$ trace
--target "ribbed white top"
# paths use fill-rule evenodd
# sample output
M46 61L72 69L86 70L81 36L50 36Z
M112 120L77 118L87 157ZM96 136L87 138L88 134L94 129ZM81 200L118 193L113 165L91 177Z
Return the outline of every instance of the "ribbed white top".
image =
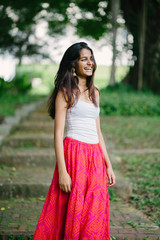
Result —
M80 141L88 143L95 144L99 142L96 125L96 118L98 117L100 110L100 108L95 106L93 103L88 103L80 99L78 99L77 103L73 103L75 104L69 109L67 109L66 116L66 124L67 132L66 136L76 139Z

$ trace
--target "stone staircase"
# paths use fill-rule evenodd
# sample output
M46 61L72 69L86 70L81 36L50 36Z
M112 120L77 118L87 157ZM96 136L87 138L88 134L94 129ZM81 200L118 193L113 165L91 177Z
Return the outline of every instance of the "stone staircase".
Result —
M35 197L46 196L52 179L56 160L55 157L53 136L54 128L54 124L47 114L43 105L42 107L33 112L23 121L13 129L11 135L6 138L3 143L1 149L0 162L1 170L1 176L0 193L1 199L11 198L28 197Z

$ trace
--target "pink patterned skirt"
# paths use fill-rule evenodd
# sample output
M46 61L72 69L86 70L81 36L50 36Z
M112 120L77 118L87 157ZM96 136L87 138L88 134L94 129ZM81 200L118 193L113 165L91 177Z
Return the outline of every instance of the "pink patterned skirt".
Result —
M107 180L106 169L102 150L99 143L95 144L88 144L66 136L63 141L65 161L67 170L72 180L72 189L70 193L66 193L59 188L59 179L57 162L56 164L52 181L41 213L38 221L36 230L33 237L33 240L110 240L109 217L109 197L107 185Z

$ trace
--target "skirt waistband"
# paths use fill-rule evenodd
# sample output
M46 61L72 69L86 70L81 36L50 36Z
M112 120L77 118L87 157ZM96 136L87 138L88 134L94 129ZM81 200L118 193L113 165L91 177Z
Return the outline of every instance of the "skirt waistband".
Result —
M76 143L82 144L88 146L98 146L101 144L99 142L97 143L92 144L94 143L88 143L80 141L81 140L74 139L70 137L66 136L63 140L64 142L64 140L68 140Z

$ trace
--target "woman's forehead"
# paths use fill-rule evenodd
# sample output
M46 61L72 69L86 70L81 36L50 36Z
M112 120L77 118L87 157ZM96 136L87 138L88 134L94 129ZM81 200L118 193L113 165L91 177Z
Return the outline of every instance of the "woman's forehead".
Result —
M90 50L85 48L83 48L80 52L80 57L85 56L92 56L92 54Z

